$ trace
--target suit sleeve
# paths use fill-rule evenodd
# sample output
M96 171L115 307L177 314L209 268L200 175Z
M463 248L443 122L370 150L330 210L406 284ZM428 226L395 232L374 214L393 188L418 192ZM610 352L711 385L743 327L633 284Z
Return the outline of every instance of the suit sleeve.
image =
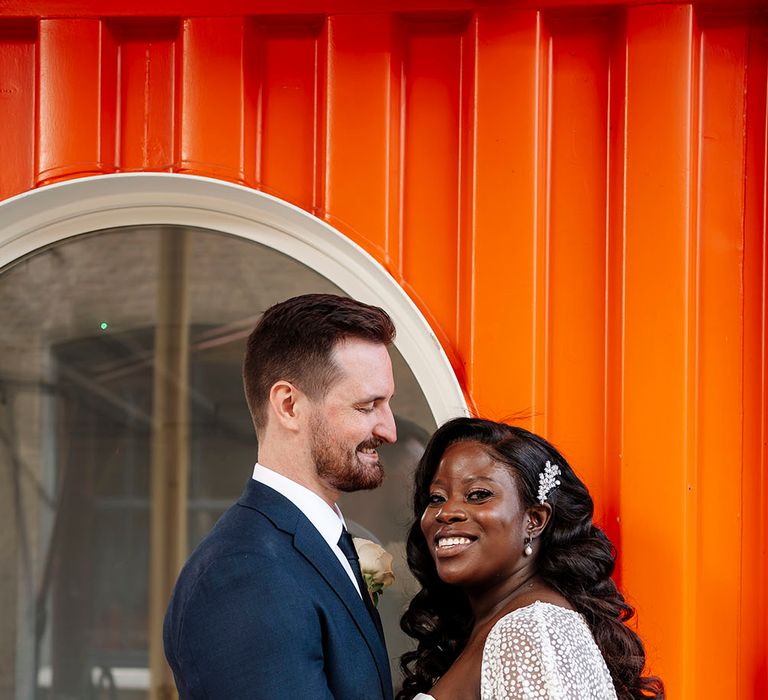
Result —
M177 642L182 675L189 687L182 693L183 697L222 700L275 700L293 697L317 700L333 700L324 671L322 619L303 587L281 565L281 560L246 552L217 559L200 575L184 608Z

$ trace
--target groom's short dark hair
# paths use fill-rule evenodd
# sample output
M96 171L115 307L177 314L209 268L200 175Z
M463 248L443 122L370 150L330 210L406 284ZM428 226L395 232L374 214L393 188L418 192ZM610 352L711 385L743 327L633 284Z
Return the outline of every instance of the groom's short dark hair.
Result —
M395 327L389 315L383 309L346 297L328 294L307 294L288 299L267 309L248 338L243 365L243 376L246 399L257 431L264 427L267 415L266 406L271 388L279 379L289 381L314 400L322 398L339 375L339 369L333 361L332 353L337 343L348 338L354 338L389 345L395 338Z

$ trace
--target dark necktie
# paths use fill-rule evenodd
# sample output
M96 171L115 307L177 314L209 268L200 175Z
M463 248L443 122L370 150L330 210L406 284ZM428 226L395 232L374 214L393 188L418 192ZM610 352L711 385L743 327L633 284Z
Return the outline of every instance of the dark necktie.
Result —
M360 568L358 555L353 542L353 539L346 528L342 528L342 532L338 542L338 546L347 559L358 584L363 601L383 640L383 631L378 612L373 604L366 584Z

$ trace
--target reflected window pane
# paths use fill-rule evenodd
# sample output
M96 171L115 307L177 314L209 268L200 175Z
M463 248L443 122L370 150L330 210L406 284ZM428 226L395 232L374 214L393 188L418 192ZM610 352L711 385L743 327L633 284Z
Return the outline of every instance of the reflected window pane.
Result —
M251 472L257 445L242 391L240 373L245 340L262 311L277 301L305 292L342 292L331 282L292 258L253 242L212 231L172 226L140 226L96 232L55 244L0 271L0 503L0 616L0 696L14 698L76 697L133 699L147 697L150 673L158 673L150 641L157 616L152 600L167 599L166 582L174 571L157 574L158 563L173 570L172 550L190 551L240 493ZM376 538L396 555L397 583L379 603L393 664L408 645L397 620L414 589L404 560L404 543L409 515L411 474L434 423L424 396L403 358L392 349L397 392L394 403L399 443L381 449L388 476L380 490L344 496L341 505L354 533Z

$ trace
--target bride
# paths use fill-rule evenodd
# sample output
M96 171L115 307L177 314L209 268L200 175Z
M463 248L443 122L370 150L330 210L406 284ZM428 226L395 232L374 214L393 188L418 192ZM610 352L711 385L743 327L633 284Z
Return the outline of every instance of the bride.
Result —
M415 519L408 537L408 563L422 587L401 619L402 628L419 642L416 649L403 655L400 663L406 678L396 700L519 700L548 699L597 700L665 697L663 685L659 678L642 675L646 655L640 638L625 623L634 613L610 578L614 565L614 549L604 533L592 523L593 503L586 488L552 444L526 430L481 419L458 418L442 426L431 439L415 474Z

